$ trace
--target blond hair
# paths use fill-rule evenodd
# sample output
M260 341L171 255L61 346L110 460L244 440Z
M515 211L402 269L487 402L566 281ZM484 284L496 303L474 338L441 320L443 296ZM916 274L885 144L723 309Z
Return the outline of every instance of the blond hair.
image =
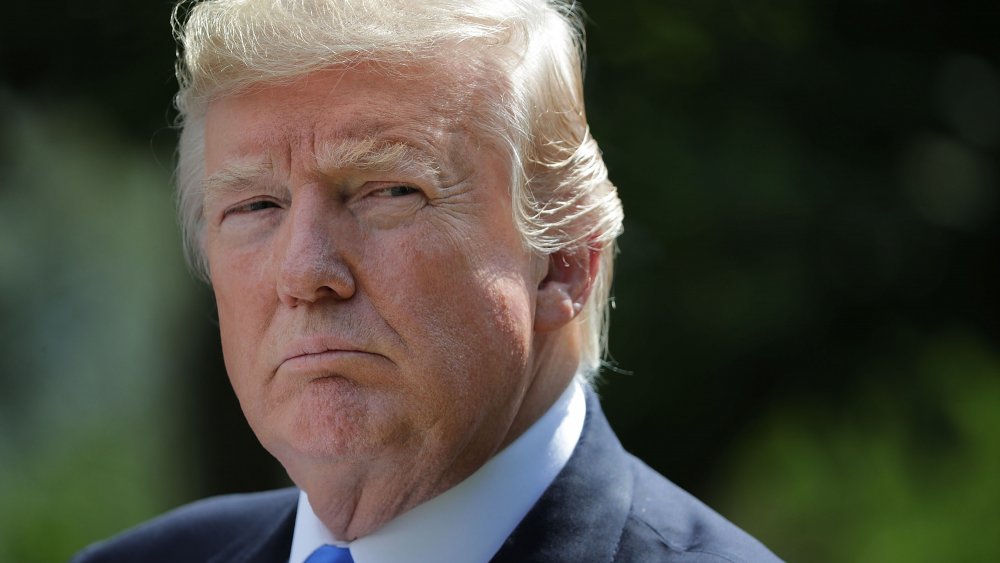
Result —
M514 221L528 247L542 255L585 247L600 249L600 268L587 303L576 321L582 327L581 364L588 374L597 373L606 344L609 299L616 239L622 229L623 212L615 187L611 183L598 146L590 133L584 110L582 73L584 51L582 22L574 3L556 0L209 0L179 3L174 13L174 28L181 48L177 68L180 89L176 97L181 127L177 180L180 218L190 264L206 280L210 279L202 245L204 226L202 184L203 179L204 117L210 100L254 85L289 80L327 67L371 62L388 73L429 64L441 70L462 67L493 78L494 88L483 89L482 117L476 124L482 137L494 140L510 156Z

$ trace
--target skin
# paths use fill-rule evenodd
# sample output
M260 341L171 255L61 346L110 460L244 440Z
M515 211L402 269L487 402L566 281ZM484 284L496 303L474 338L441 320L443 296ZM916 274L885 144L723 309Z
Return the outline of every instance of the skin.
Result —
M216 298L227 370L246 417L262 444L282 463L295 483L306 491L318 516L337 538L351 540L374 531L395 516L457 484L529 427L563 391L578 368L579 336L573 320L585 300L596 268L596 251L539 256L527 250L512 221L507 159L470 128L472 80L435 71L388 77L363 67L325 69L279 86L260 87L212 101L206 117L205 248ZM412 158L369 157L384 146L395 146Z

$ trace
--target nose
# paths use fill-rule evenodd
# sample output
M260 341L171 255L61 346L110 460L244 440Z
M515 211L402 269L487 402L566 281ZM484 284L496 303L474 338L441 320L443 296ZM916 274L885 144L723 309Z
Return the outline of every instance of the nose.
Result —
M282 303L290 307L294 307L327 299L348 300L354 295L356 287L355 279L343 253L349 232L339 224L335 212L327 206L314 201L305 201L291 207L282 230L283 234L277 248L279 269L277 283L278 296Z

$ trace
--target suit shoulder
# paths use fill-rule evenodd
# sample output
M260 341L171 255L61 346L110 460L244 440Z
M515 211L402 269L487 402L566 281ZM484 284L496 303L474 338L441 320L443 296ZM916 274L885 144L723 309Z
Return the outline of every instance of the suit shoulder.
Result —
M694 497L634 457L630 456L635 485L633 502L620 543L616 561L640 562L645 561L668 561L708 563L735 563L780 562L779 558L757 540Z
M257 542L264 536L273 534L283 521L294 514L299 491L293 488L257 493L227 495L204 499L179 507L106 540L92 545L76 555L70 563L85 563L139 561L157 562L162 561L208 561L217 554L233 546Z

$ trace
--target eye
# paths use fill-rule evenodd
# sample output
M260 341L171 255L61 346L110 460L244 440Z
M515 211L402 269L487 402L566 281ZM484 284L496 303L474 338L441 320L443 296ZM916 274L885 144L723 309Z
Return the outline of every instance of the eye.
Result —
M226 210L224 214L226 216L233 214L251 213L280 207L277 203L271 200L261 199L238 205Z
M405 185L396 185L379 189L372 192L371 195L378 197L388 197L390 198L401 197L413 194L419 193L420 190L414 187Z
M258 211L270 208L278 208L277 204L271 201L267 200L257 200L259 201L254 201L242 206L242 210L249 212Z

